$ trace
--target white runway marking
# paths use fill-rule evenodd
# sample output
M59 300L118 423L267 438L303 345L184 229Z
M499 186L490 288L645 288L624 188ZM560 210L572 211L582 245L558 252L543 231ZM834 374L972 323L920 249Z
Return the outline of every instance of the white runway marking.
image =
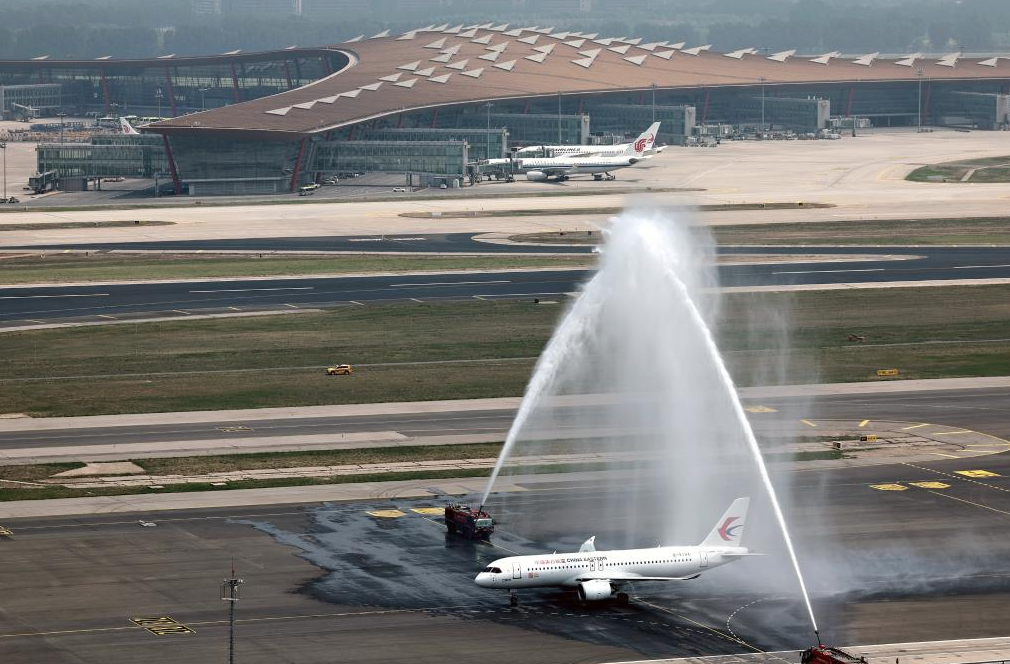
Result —
M1010 267L1010 263L1006 265L975 265L955 266L951 269L971 269L994 268L1005 268Z
M0 299L32 299L55 298L80 297L94 297L109 296L109 293L95 293L93 294L71 294L49 295L39 295L17 296L0 296Z
M269 291L280 291L303 290L311 290L315 288L308 285L308 287L286 287L264 288L231 289L207 290L192 290L188 293L217 293L240 292Z
M428 286L450 286L467 285L490 284L496 284L511 283L511 280L496 280L492 281L472 281L450 282L436 282L414 283L391 284L390 287Z
M868 272L881 272L886 270L882 268L875 268L873 269L850 269L828 270L791 271L783 271L773 272L773 274L805 274L828 273Z

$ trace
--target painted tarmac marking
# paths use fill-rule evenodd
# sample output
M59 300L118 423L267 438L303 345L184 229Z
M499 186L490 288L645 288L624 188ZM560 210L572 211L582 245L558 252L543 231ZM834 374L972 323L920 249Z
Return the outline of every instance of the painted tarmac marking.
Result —
M870 421L871 420L865 419L861 421L858 426L861 428L865 427Z
M386 510L377 510L365 512L369 515L378 518L399 518L407 515L403 512L397 509L388 509Z
M635 599L637 603L646 605L660 611L664 612L691 623L707 631L759 653L766 654L770 654L740 639L725 633L715 628L692 619L682 614L667 608L636 597Z
M905 427L903 427L902 430L910 430L928 426L932 426L929 424L916 424L911 426Z
M109 293L96 293L92 294L72 294L50 295L38 295L16 296L0 296L0 300L19 299L45 299L60 298L83 297L96 297L109 296Z
M818 426L818 425L808 420L804 419L803 418L800 422L810 427L815 428Z
M962 457L955 455L943 453L935 452L929 452L929 454L943 457L948 458L960 459Z
M935 474L969 482L981 486L1003 492L1010 493L1008 489L973 479L969 476L963 474L963 471L956 471L960 474L954 474L905 462L901 465L903 465L923 471L930 472Z
M470 285L495 284L512 283L512 280L491 280L489 281L471 281L449 282L408 283L394 284L390 284L389 288L402 287L413 287L436 286L449 286Z
M963 503L1005 515L1010 516L1010 512L991 507L985 505L961 498L947 494L940 493L935 491L930 491L930 493Z
M777 410L763 405L759 405L757 406L751 406L744 409L748 412L755 413L772 413L777 412Z
M444 514L444 508L436 507L423 507L421 508L411 508L412 512L423 515L430 515L435 516Z
M1006 264L1002 265L976 265L956 266L952 266L952 269L974 269L997 268L1005 268L1010 267L1010 264Z
M946 431L933 433L934 436L954 435L970 433L975 433L970 430L956 430L954 431Z
M423 300L422 300L415 298L410 298L410 300L419 303L423 303Z
M167 616L161 616L159 617L135 617L130 619L130 621L155 635L160 636L174 634L190 634L195 632L192 629Z
M301 308L297 306L292 304L287 304L287 303L282 306L286 306L294 309L298 309Z
M230 306L228 308L235 311L242 311L238 307Z
M929 489L945 489L950 488L950 485L942 482L932 481L925 481L921 482L910 482L909 484L920 488Z
M879 484L877 485L870 485L871 488L883 491L904 491L908 488L900 484Z
M273 291L311 290L315 287L307 286L305 287L285 287L263 288L230 289L206 290L190 290L189 293L221 293L244 292Z
M1001 476L997 473L985 470L960 470L955 472L955 473L963 476L976 478L979 477L997 477Z
M101 318L113 320L116 320L116 317L109 315L98 314L96 316Z
M783 274L808 274L831 273L869 272L881 272L886 270L882 268L875 268L871 269L850 269L828 270L793 271L778 271L771 273L776 275Z
M239 425L235 426L217 427L217 430L228 433L247 432L255 431L250 427Z

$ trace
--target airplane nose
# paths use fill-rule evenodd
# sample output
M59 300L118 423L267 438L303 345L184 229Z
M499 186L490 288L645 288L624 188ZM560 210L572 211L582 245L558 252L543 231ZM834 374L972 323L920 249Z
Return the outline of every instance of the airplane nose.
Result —
M477 586L484 587L490 587L491 581L489 574L485 572L481 572L476 576L474 580Z

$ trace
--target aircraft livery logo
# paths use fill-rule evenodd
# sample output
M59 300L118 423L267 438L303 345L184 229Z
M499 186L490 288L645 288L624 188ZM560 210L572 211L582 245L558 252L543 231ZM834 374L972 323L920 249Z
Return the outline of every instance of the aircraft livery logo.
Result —
M646 148L647 143L647 139L642 138L642 139L637 140L634 146L634 150L637 152L643 152Z
M731 538L735 537L735 531L743 526L743 524L731 525L733 522L737 521L738 517L728 517L717 531L724 541L731 541Z

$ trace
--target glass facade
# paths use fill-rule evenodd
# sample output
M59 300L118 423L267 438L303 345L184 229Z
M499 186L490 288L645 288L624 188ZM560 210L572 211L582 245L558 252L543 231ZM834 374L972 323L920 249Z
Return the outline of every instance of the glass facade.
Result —
M613 132L628 138L635 137L647 128L653 121L653 108L651 104L626 104L599 103L586 105L593 120L593 133L606 132ZM657 140L661 144L683 144L686 136L692 135L695 122L696 110L694 106L682 105L656 105L655 110L655 121L662 122Z
M198 59L196 63L174 62L171 58L160 61L72 63L49 62L27 63L0 63L0 85L61 84L62 88L61 106L70 110L150 116L171 117L272 95L313 82L345 66L346 58L339 53L324 51L269 52L255 57L244 56Z
M265 178L291 178L297 163L302 141L282 142L187 135L170 135L169 141L179 178L183 182L195 180L243 180Z
M26 107L38 109L59 109L62 104L62 86L58 84L26 84L22 85L0 85L0 118L7 119L18 116L18 107Z
M157 142L149 140L134 141L120 140L115 142L82 144L61 143L42 143L37 146L37 172L55 171L58 177L66 178L79 177L83 178L104 177L153 178L157 172L167 177L168 165L163 144L159 137Z
M962 126L990 130L1010 127L1010 97L1004 94L977 92L957 92L935 91L932 96L932 101L930 110L932 123L942 126Z
M319 173L341 173L374 171L396 173L419 173L462 177L466 172L466 166L469 161L468 146L465 141L444 141L440 142L418 141L324 141L316 143L311 164L311 171Z
M510 113L491 113L490 118L491 127L508 129L510 143L519 145L556 144L560 140L561 144L587 144L589 140L590 126L590 116L582 114L574 115ZM488 121L487 114L473 111L454 115L447 113L439 114L438 123L440 127L486 128ZM561 122L559 138L559 117Z
M475 161L489 158L488 153L493 158L500 158L507 155L508 143L508 131L502 128L493 128L490 132L486 129L464 128L381 128L379 129L367 129L357 134L358 139L368 141L400 141L429 142L464 141L468 143L470 160Z

